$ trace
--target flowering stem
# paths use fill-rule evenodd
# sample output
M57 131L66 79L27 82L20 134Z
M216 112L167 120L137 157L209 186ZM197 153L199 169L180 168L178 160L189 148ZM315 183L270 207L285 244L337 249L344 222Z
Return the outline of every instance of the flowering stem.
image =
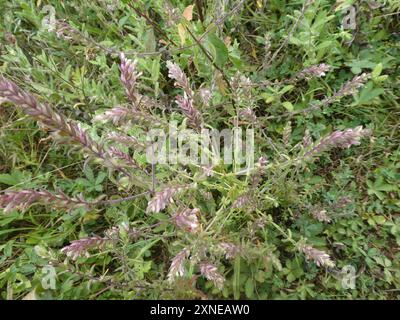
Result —
M129 178L141 187L146 188L147 184L142 181L135 178L125 167L136 167L130 156L117 148L113 147L108 150L105 149L103 145L96 142L85 130L81 128L80 124L69 119L61 113L56 112L53 108L46 104L39 103L33 95L23 90L13 82L3 77L0 77L0 97L4 97L8 101L20 106L23 111L54 132L58 138L69 139L70 142L80 145L83 151L90 156L94 158L100 159L104 166L120 172ZM124 163L121 165L115 162L116 159Z

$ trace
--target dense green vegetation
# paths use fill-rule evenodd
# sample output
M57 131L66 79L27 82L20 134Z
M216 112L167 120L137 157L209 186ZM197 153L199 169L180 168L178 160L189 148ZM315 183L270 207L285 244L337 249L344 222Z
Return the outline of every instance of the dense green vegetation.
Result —
M396 0L263 0L180 1L148 0L126 1L98 0L82 1L0 0L0 299L217 299L397 299L400 291L400 155L399 142L400 88L400 3ZM256 168L246 175L236 174L234 165L219 162L208 168L193 164L149 164L146 160L147 136L150 128L166 129L173 119L179 128L206 129L254 128Z

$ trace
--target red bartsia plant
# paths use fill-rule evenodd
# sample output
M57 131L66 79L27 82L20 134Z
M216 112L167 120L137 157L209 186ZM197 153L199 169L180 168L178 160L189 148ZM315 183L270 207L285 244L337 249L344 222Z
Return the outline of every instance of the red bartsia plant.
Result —
M229 260L229 259L233 259L238 255L242 252L241 251L240 247L232 243L224 242L222 243L220 243L219 246L223 251L225 254L225 258Z
M111 132L106 135L106 139L108 140L117 142L122 144L123 145L131 147L135 147L137 149L144 150L146 149L146 145L145 143L140 141L136 138L132 136L127 135L123 133Z
M325 222L327 223L331 222L331 218L328 216L327 211L327 210L319 208L316 208L311 211L311 215L317 220L321 222Z
M311 66L304 69L298 73L293 77L293 79L298 80L304 79L309 80L312 78L317 77L322 77L326 75L326 72L330 71L331 67L328 65L324 63L320 64Z
M19 105L24 112L35 119L40 123L50 130L52 130L56 137L60 137L80 146L83 151L91 157L99 160L107 167L121 172L126 175L131 176L130 172L114 162L113 155L100 144L93 139L79 124L65 117L62 113L56 112L53 108L46 104L39 103L35 97L23 90L13 82L3 77L0 77L0 96L12 103ZM126 165L131 166L130 161Z
M109 121L116 125L130 121L141 124L147 126L159 126L163 124L163 122L148 113L138 110L121 106L117 106L97 115L92 119L95 121Z
M153 225L142 228L141 229L131 228L126 224L122 224L116 228L115 226L105 231L103 237L95 235L89 237L85 237L80 239L71 241L70 244L62 248L61 252L65 254L74 260L76 260L78 257L89 256L89 250L101 250L105 248L107 244L115 244L121 240L121 231L132 239L135 240L143 233L159 225L159 223Z
M110 121L115 125L124 124L128 121L151 127L163 125L165 124L156 117L145 111L139 106L146 104L148 108L155 105L155 103L151 98L141 95L137 87L138 78L143 74L137 70L137 61L128 59L125 57L124 53L120 53L120 65L121 77L120 75L121 82L125 89L125 93L131 104L130 106L116 106L102 113L95 116L93 120L96 121Z
M251 192L245 192L247 193L241 195L233 202L232 207L234 209L242 208L249 204L253 199L253 194L252 196Z
M251 108L246 108L239 110L238 113L239 118L242 118L250 122L254 122L253 123L257 122L257 117L254 112Z
M232 78L231 76L230 84L235 102L239 105L249 105L250 101L252 101L252 94L251 90L254 85L254 83L247 77L238 71Z
M197 130L200 130L202 121L201 118L201 113L195 108L194 103L194 94L192 90L188 79L186 75L177 64L170 61L167 62L167 67L169 71L168 75L170 78L175 80L175 86L182 88L184 92L183 96L179 94L176 98L176 103L180 108L183 113L188 119L190 126Z
M117 132L105 132L103 140L107 143L98 142L76 122L69 119L49 105L41 103L31 94L23 90L13 82L4 78L0 78L0 97L19 106L22 110L56 135L80 147L87 156L97 160L103 165L128 177L146 190L150 189L148 181L150 174L146 169L141 167L131 154L120 149L116 145L143 151L148 144L128 134L133 123L138 123L143 131L157 125L166 125L160 119L150 113L148 108L143 108L151 98L141 95L138 88L138 81L142 73L138 71L138 61L127 59L123 53L120 53L120 78L128 103L115 106L94 117L93 121L106 121L118 128ZM173 212L169 221L181 230L178 234L184 234L184 241L195 239L192 243L182 245L183 249L177 253L171 262L167 276L168 283L186 275L185 264L190 261L191 267L196 266L196 270L216 287L222 289L226 279L218 270L218 259L232 260L241 255L244 259L248 258L239 239L236 243L220 241L234 238L225 234L224 224L228 221L219 219L225 214L223 210L218 210L203 230L203 224L213 213L204 212L204 216L200 216L200 209L182 205L173 206L174 198L188 188L195 189L198 181L203 181L216 174L221 174L221 180L212 178L215 185L222 181L228 187L232 188L229 175L217 166L200 166L201 174L193 177L194 184L168 185L155 193L156 173L156 166L152 164L152 190L124 198L129 199L147 194L152 196L146 207L146 213L158 213L168 208ZM42 190L23 190L19 191L7 191L0 195L0 207L7 213L14 209L24 210L35 204L41 204L57 209L70 210L100 204L111 204L113 200L89 202L82 197L72 198L61 192L53 193ZM167 61L168 77L174 80L174 85L182 92L175 97L175 101L191 127L199 131L204 125L202 116L195 103L200 103L207 106L211 98L211 90L207 88L194 89L188 77L176 63ZM344 148L360 144L360 139L370 134L370 131L359 126L341 131L335 131L314 142L307 130L301 145L296 145L302 150L296 161L305 162L335 147ZM248 186L242 190L234 201L228 198L221 209L228 211L233 209L240 210L251 205L254 212L266 195L260 186L266 178L270 178L267 168L280 165L273 162L270 166L266 158L260 157L254 170L242 182ZM235 121L243 120L247 123L255 123L263 125L254 112L255 101L252 96L255 85L250 79L238 72L229 83L236 114ZM103 248L108 244L118 241L119 231L112 231L104 236L92 236L73 241L60 251L75 260L79 257L89 255L89 251ZM328 253L292 239L295 249L305 255L306 260L315 262L318 267L334 267L335 265ZM368 80L368 75L362 74L347 83L332 96L321 101L319 106L329 104L339 98L353 93ZM326 63L305 68L285 82L304 80L323 76L331 69ZM246 232L248 244L257 240L257 231L266 228L266 217L254 217L253 222L239 232ZM317 221L329 223L331 219L326 210L320 207L309 212ZM289 148L293 122L287 121L282 137L283 145ZM198 194L204 195L202 200L214 200L211 187L204 191L206 183L199 182ZM74 32L65 24L59 24L59 33ZM215 227L221 221L220 232L208 237L214 231L211 226ZM124 230L130 236L138 238L137 231ZM136 170L140 170L143 175L135 177ZM146 232L154 227L146 224ZM227 197L221 189L223 200ZM277 226L278 230L284 234L284 230ZM194 206L204 208L197 202Z
M54 193L44 190L27 190L13 191L5 191L5 193L0 195L0 208L3 208L5 214L15 209L24 210L28 209L32 205L38 203L44 205L57 209L72 210L81 207L88 207L90 203L87 202L83 197L75 198L71 198L61 192Z
M250 182L251 182L249 190L241 194L232 204L232 208L236 209L245 207L249 205L254 205L256 202L256 193L255 191L260 183L265 172L265 168L268 162L268 160L264 157L259 157L257 165L250 174Z
M332 96L326 97L322 100L321 100L316 103L312 103L310 107L302 110L300 112L304 113L306 112L323 108L346 96L350 95L354 95L357 91L360 88L366 83L368 79L370 79L371 75L364 72L362 75L356 76L352 79L344 84L338 91L334 92Z
M19 105L26 114L34 118L49 129L63 136L69 137L71 141L79 144L88 152L99 158L104 158L106 153L102 146L96 142L76 123L68 119L62 114L56 112L53 108L46 104L39 103L34 96L24 91L13 82L0 76L0 96L4 98L8 101Z
M185 92L183 96L179 95L177 96L175 101L182 111L187 118L189 123L191 127L195 128L196 130L200 130L201 128L201 115L199 111L193 106L193 101Z
M336 92L330 97L328 97L320 101L319 105L323 107L324 106L326 106L343 97L346 96L355 94L359 88L361 88L370 77L370 74L364 73L360 74L362 75L356 76L351 80L347 82Z
M173 214L172 220L179 228L190 233L194 233L197 232L200 226L197 215L199 214L200 210L201 209L196 208L194 209L186 209L174 215Z
M305 148L307 148L313 143L312 138L310 134L310 132L307 128L306 130L302 140L302 146Z
M173 282L177 277L183 277L185 274L185 270L184 266L185 260L189 257L190 253L190 251L188 248L184 248L173 258L171 263L167 277L167 278L169 282Z
M212 264L207 262L204 262L200 264L200 272L207 280L212 281L217 288L222 289L225 281L225 278L219 273L217 268L216 266Z
M291 121L288 121L285 126L282 135L282 140L285 146L288 146L289 144L290 137L292 132L292 125Z
M72 241L68 246L62 248L61 251L63 253L75 260L79 257L85 256L89 258L89 249L99 249L103 248L105 244L112 239L105 237L103 238L99 236L94 236L92 237L83 238L81 239Z
M57 37L64 38L64 39L69 41L70 40L74 37L79 36L79 34L80 32L71 26L64 20L56 20L55 32L57 36Z
M181 191L190 187L191 186L170 186L172 187L167 187L161 191L155 193L153 197L149 202L146 210L148 213L152 212L157 213L161 211L166 208L169 204L173 202L173 196Z
M353 145L360 145L360 139L371 134L371 131L368 129L363 129L362 126L357 126L359 127L347 129L343 131L336 131L324 137L318 141L308 146L308 150L304 154L304 159L310 159L314 156L319 155L323 152L336 147L343 148L348 148Z
M131 109L124 107L120 106L116 106L108 110L103 113L97 115L92 119L95 121L109 121L116 125L118 125L120 122L124 122L128 119L135 116L133 115L135 114Z
M137 60L133 61L125 57L124 53L121 53L120 56L121 64L120 62L121 77L121 81L125 88L126 95L136 109L140 96L137 89L137 82L138 78L143 74L137 71Z
M212 281L217 288L222 289L224 284L225 280L224 276L220 274L217 267L213 263L206 261L200 261L198 264L198 257L191 256L190 260L192 264L197 264L201 275L205 277L207 280ZM172 259L167 278L170 283L174 282L176 278L185 276L186 272L184 264L191 254L191 252L188 248L184 248ZM231 252L226 254L231 259L238 252ZM201 251L201 248L197 248L197 249ZM223 248L224 251L227 248Z
M126 166L132 168L136 168L141 169L141 168L137 162L128 154L113 146L110 146L108 150L109 154L112 156L114 160L119 160L121 161L120 165L122 166ZM143 171L145 172L144 168Z
M314 261L318 267L329 267L334 268L335 264L331 259L329 255L325 252L314 248L309 245L303 244L299 246L300 251L304 253L307 260Z
M189 80L188 79L186 75L179 66L175 63L171 61L167 61L167 67L169 71L168 75L170 78L175 80L175 81L174 85L178 87L182 88L189 98L193 98L193 92L190 86Z

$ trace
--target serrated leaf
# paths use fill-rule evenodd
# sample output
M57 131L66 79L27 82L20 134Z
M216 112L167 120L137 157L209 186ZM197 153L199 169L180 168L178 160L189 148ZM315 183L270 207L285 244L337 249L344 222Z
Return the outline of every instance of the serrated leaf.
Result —
M90 182L94 181L94 175L92 169L90 167L86 167L84 171L85 175L89 181L92 181Z
M95 184L101 184L103 182L107 175L105 172L100 172L97 177L95 181Z

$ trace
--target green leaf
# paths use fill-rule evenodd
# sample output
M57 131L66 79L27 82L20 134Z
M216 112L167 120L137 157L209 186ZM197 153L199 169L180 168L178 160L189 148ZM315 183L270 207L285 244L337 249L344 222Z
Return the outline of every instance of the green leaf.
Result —
M293 282L296 278L294 274L293 273L289 273L287 276L287 281L289 282Z
M27 179L29 179L30 175L18 170L11 170L13 171L9 174L0 174L0 183L1 183L12 186L16 185L21 183Z
M252 278L250 277L249 277L246 282L245 287L245 294L247 298L251 299L253 297L254 291L254 283Z
M282 104L288 111L292 112L294 109L293 104L291 102L285 101L287 102L283 102Z
M104 180L107 175L105 172L100 172L97 177L95 183L97 184L101 184Z
M383 216L374 216L373 219L377 224L381 225L385 223L386 221L385 217Z
M285 85L287 86L283 87L283 89L279 91L279 94L282 95L287 92L294 88L294 86L292 85Z
M14 185L18 183L18 180L13 176L9 174L0 174L0 183L2 183L8 185Z
M123 17L119 20L118 24L119 28L122 28L127 22L131 16L129 15Z
M381 73L383 69L382 63L379 63L379 65L378 63L374 69L371 74L372 76L372 78L378 78L376 77L380 76Z
M92 181L90 182L94 181L94 175L92 169L90 167L86 167L86 169L84 171L85 175L89 181Z
M235 260L234 267L233 283L233 287L234 299L236 300L240 299L240 266L241 260L239 255Z
M357 104L357 105L361 105L369 102L380 95L385 92L385 90L381 88L372 89L373 85L371 82L367 84L361 92L358 99Z
M300 46L304 43L301 40L293 36L289 39L289 41L290 43L296 45Z
M208 42L207 42L213 56L213 61L217 66L222 68L226 63L228 59L228 50L225 45L225 43L221 40L214 34L210 34L207 39L208 39Z
M350 67L351 67L351 71L355 74L358 74L362 72L362 69L371 69L375 67L375 63L372 62L368 60L354 60L345 64Z

